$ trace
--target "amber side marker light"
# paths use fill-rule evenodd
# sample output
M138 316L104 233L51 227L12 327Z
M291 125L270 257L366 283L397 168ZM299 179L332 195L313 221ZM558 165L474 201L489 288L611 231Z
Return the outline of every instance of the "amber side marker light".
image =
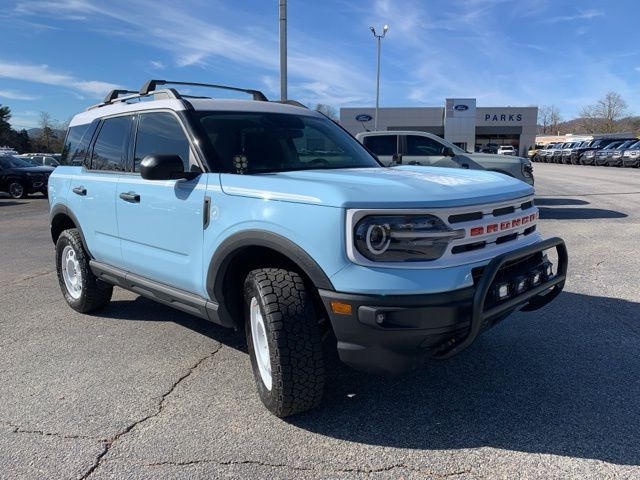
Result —
M331 308L334 314L351 315L352 313L352 306L349 304L341 302L336 301L332 301L331 304Z

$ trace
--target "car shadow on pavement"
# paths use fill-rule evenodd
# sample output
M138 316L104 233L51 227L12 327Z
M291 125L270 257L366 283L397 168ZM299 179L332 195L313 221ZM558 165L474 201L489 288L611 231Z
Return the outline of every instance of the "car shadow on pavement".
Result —
M546 220L569 220L592 219L605 219L609 218L613 219L622 218L626 218L628 215L624 213L612 210L595 208L568 208L556 207L552 208L546 207L539 207L540 218Z
M21 205L26 203L28 202L23 202L11 200L6 200L2 198L0 198L0 207L4 206Z
M548 206L571 205L587 205L590 203L584 200L569 198L552 198L546 197L542 198L537 196L534 201L536 206Z
M371 445L428 450L491 447L523 452L541 453L601 460L621 464L636 465L640 464L640 313L640 304L618 299L589 296L565 292L552 304L537 312L516 314L480 337L470 349L445 362L432 361L410 374L395 379L365 375L340 366L331 369L325 400L319 409L284 420L298 427L330 437Z
M139 296L133 300L113 300L108 307L96 313L101 317L120 320L143 321L152 321L156 322L167 321L175 323L221 343L229 347L245 352L247 351L243 332L225 328L213 323Z

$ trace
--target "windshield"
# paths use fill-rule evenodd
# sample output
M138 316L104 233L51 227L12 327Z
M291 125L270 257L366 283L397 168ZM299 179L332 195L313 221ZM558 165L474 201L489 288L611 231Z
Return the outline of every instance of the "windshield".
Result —
M216 169L227 173L264 173L299 170L379 167L380 165L363 146L333 122L323 117L263 112L198 112L197 117L206 135L205 139L211 152Z
M34 166L26 160L11 156L4 156L0 158L0 164L5 168L20 168L30 167Z

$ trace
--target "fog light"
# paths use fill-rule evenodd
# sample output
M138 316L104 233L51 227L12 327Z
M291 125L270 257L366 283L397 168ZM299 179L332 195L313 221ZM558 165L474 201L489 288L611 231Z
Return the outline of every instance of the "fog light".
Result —
M516 294L520 294L525 292L527 288L527 278L525 277L518 277L514 283L514 286Z
M551 262L546 262L543 264L543 268L547 279L551 278L553 275L553 266Z
M503 300L509 297L510 295L510 288L509 284L504 283L506 284L500 284L496 285L496 296L497 296L499 300Z
M540 270L534 270L531 274L531 278L530 276L532 286L536 286L541 283L542 279L542 271Z

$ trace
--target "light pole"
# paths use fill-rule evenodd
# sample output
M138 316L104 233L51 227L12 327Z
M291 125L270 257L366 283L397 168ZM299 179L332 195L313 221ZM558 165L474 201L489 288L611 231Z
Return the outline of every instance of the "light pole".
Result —
M287 98L287 23L287 4L286 0L279 0L279 18L280 50L280 80L281 100L286 102Z
M384 25L382 35L377 34L375 28L371 25L370 29L373 35L377 42L377 71L376 94L376 105L375 109L374 130L377 130L378 124L379 97L380 85L380 59L381 43L381 39L384 38L388 30L388 25Z

